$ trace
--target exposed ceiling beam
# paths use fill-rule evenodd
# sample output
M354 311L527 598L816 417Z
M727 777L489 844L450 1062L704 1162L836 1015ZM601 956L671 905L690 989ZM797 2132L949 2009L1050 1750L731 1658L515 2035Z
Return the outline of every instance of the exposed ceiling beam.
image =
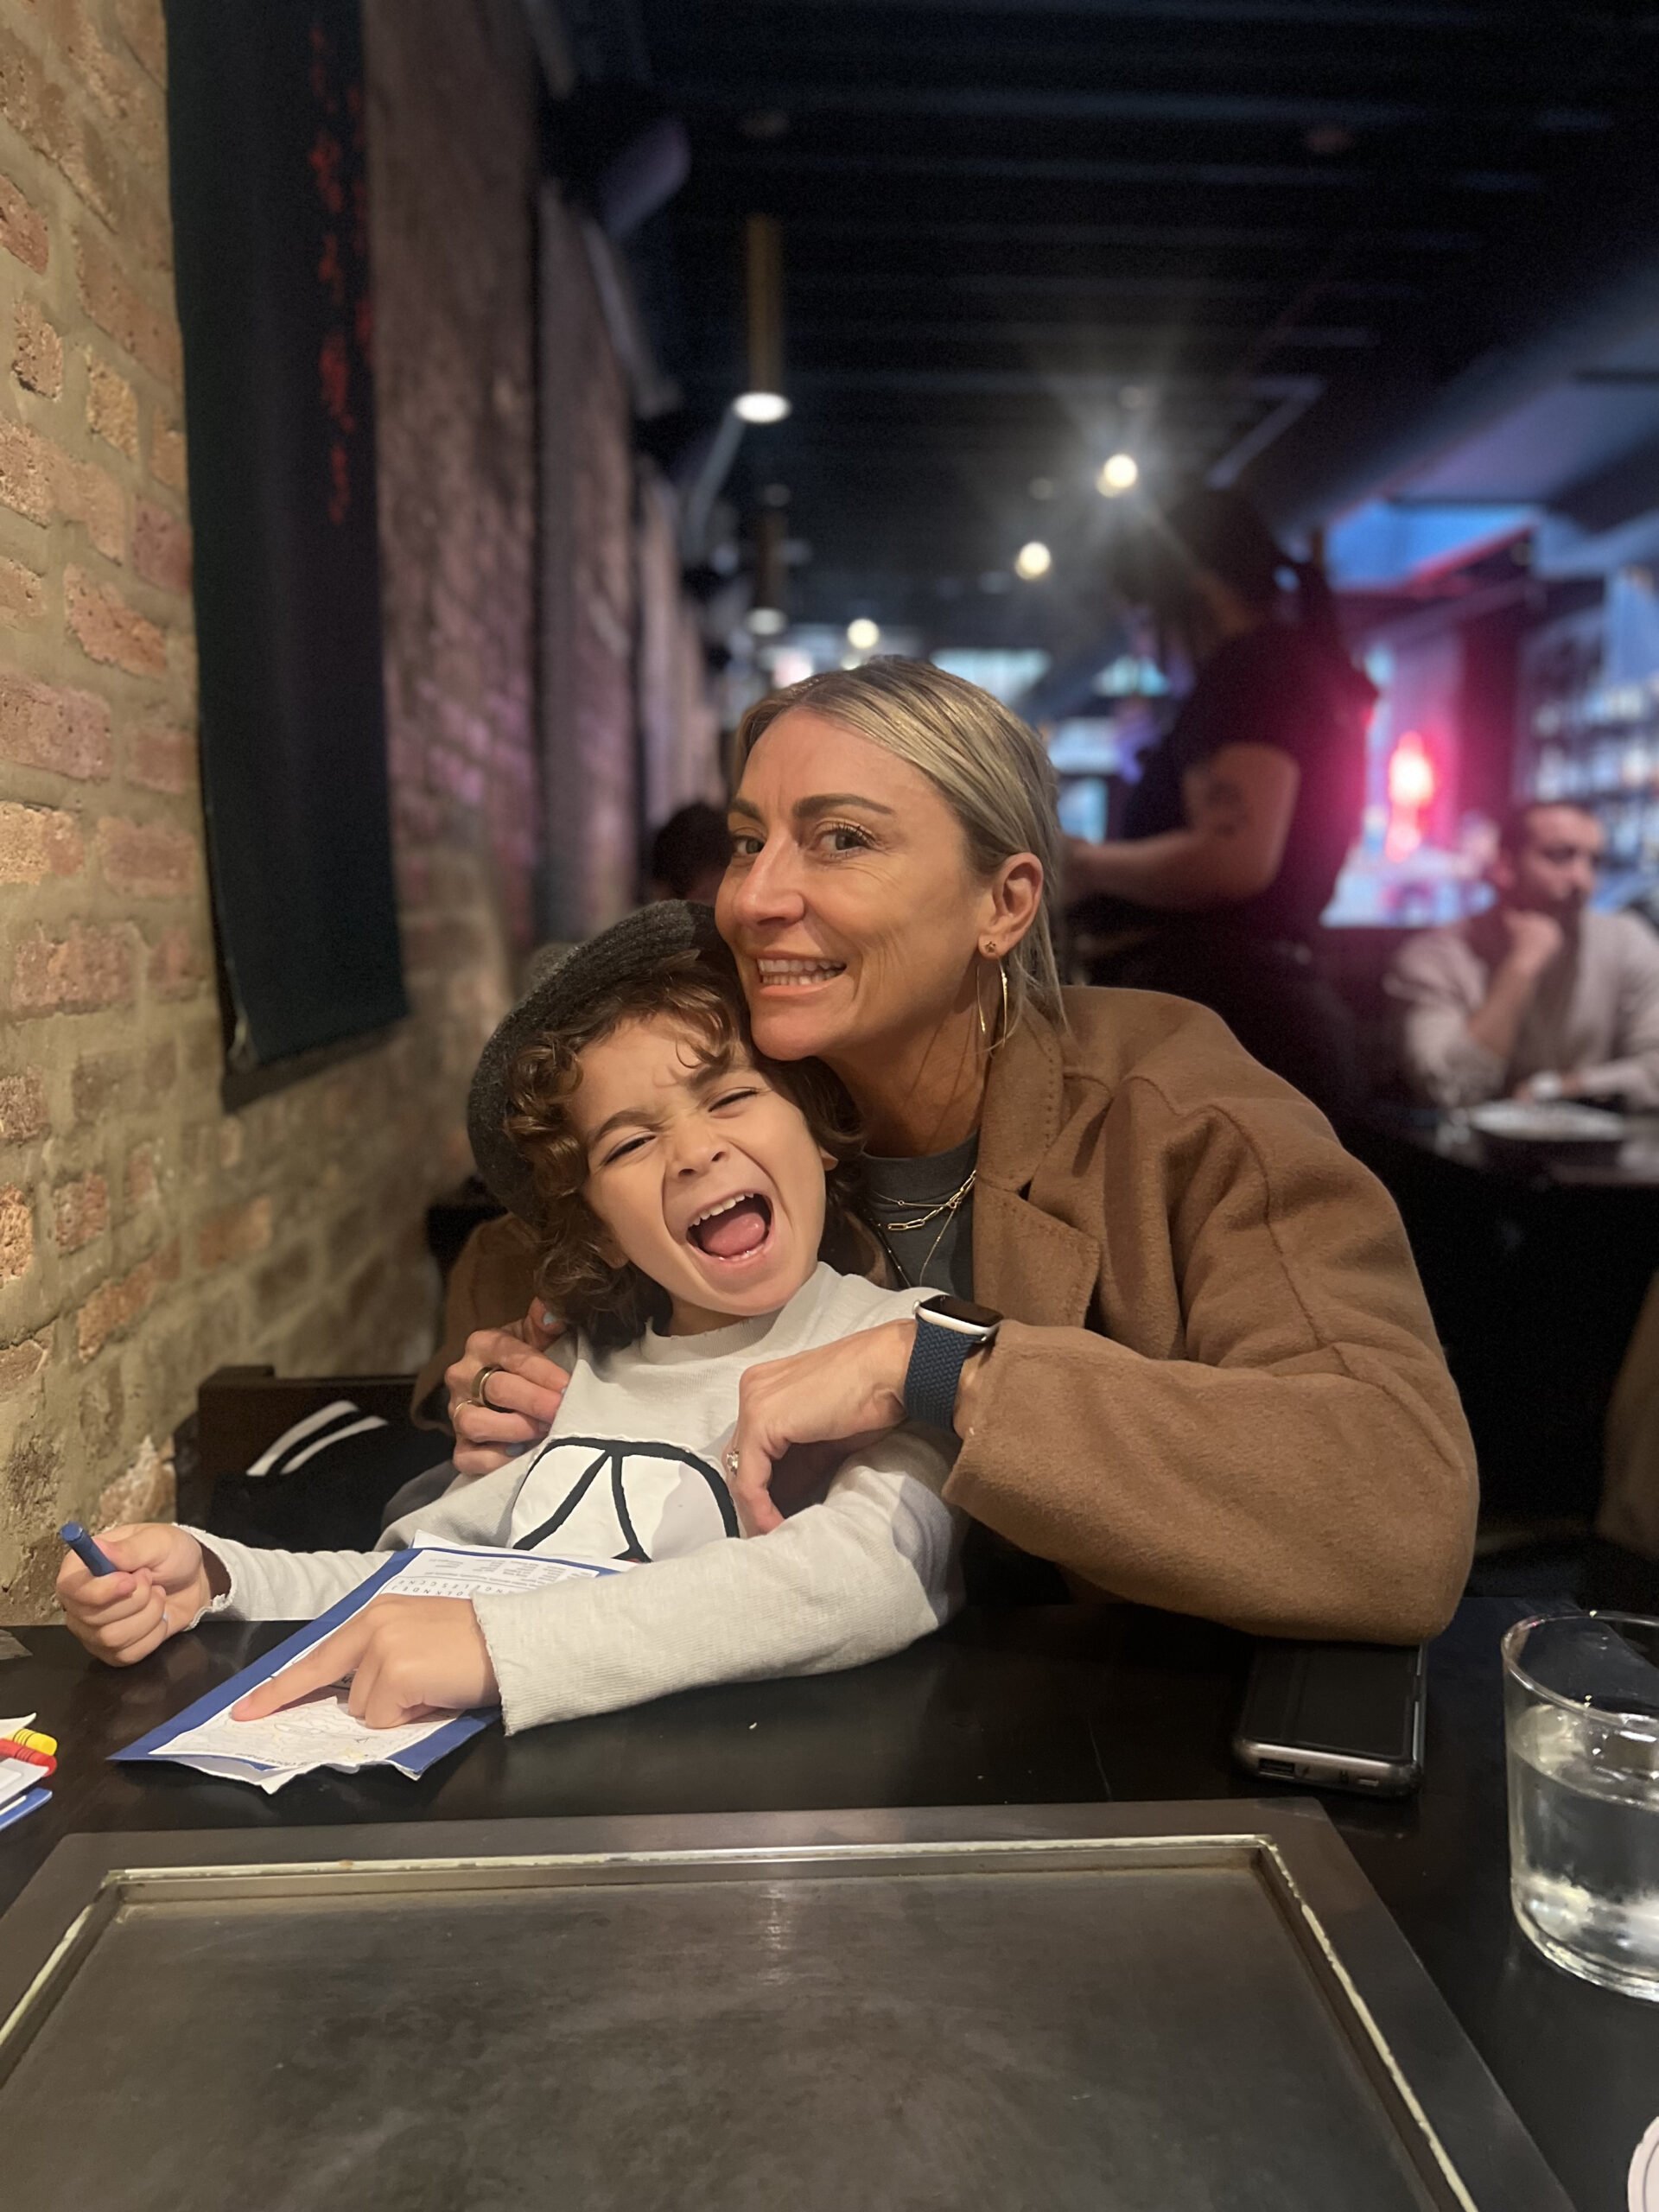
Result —
M982 119L1013 117L1040 121L1128 121L1267 129L1306 129L1315 125L1366 130L1451 125L1465 133L1473 129L1521 129L1548 133L1606 131L1615 121L1605 110L1551 105L1502 110L1451 102L1221 91L1189 92L1119 86L1084 90L1006 83L994 86L897 85L872 77L855 83L746 79L736 80L702 79L667 83L664 94L676 107L707 112L836 113Z
M1484 4L1452 4L1452 0L881 0L881 12L998 15L1013 18L1071 16L1116 21L1170 20L1188 22L1373 25L1417 29L1489 29L1510 17L1511 0L1486 0ZM824 0L716 0L716 4L753 18L761 12L821 10ZM1584 10L1586 16L1605 21L1605 9Z
M1046 372L1039 369L1000 370L798 369L789 373L788 388L794 396L836 391L873 392L979 395L1021 395L1042 393L1091 402L1111 400L1121 405L1123 383L1148 374L1148 364L1142 362L1084 372ZM730 377L688 369L685 382L707 386L729 387ZM1257 378L1251 382L1258 391L1275 379Z
M1329 162L1299 164L1187 160L1144 161L951 154L920 155L878 147L842 151L775 150L728 144L698 148L699 169L761 175L848 175L877 174L948 180L960 178L1060 183L1172 185L1215 190L1264 189L1376 192L1386 181L1377 168ZM1545 179L1530 170L1459 168L1427 177L1414 172L1414 183L1432 181L1433 188L1495 196L1535 194L1544 189Z
M792 315L789 323L791 343L804 351L810 345L869 342L882 349L889 343L957 346L1018 346L1037 350L1065 346L1085 348L1094 358L1109 358L1113 347L1185 349L1193 346L1243 346L1261 339L1261 325L1173 320L1144 324L1014 321L993 318L974 319L946 314L931 319L834 316L823 319ZM1368 327L1344 324L1289 324L1274 334L1274 346L1344 351L1365 350L1376 344L1377 334ZM732 336L730 321L724 319L691 326L715 341Z
M1012 294L1083 302L1121 298L1167 301L1173 308L1207 299L1281 301L1287 289L1284 276L1243 276L1201 271L1154 275L1090 271L1062 276L1015 271L941 270L932 278L929 292L940 297L940 315L950 314L950 302L964 297L1002 297ZM846 291L860 296L876 291L899 291L918 309L929 305L929 296L919 295L914 273L874 272L842 267L816 269L796 289L814 297ZM1321 297L1332 300L1407 302L1421 297L1421 286L1409 280L1393 278L1337 278L1322 287Z
M1515 25L1515 0L880 0L880 12L995 16L1023 21L1070 16L1115 22L1154 21L1230 25L1278 23L1351 29L1369 26L1393 30L1512 31ZM1622 8L1590 4L1556 10L1562 30L1646 35L1659 34L1659 10L1627 11ZM823 11L826 0L713 0L710 13L724 10L754 20L762 13Z
M786 242L797 238L908 244L924 239L963 246L1013 243L1027 249L1041 245L1088 248L1117 246L1203 251L1306 251L1327 243L1324 232L1288 227L1184 224L1151 225L953 220L916 216L899 220L805 216L791 218L785 226ZM1354 244L1425 254L1452 255L1479 253L1487 243L1479 233L1467 230L1377 229L1345 232ZM736 234L733 218L689 213L678 219L684 228L731 238Z

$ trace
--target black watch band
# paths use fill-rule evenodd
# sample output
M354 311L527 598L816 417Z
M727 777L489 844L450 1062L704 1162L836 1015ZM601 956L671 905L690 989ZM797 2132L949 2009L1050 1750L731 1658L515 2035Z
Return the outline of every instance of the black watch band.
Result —
M924 1301L915 1311L916 1335L902 1392L906 1419L949 1430L953 1427L957 1389L962 1370L969 1358L994 1343L1001 1318L995 1311L950 1296L939 1295Z

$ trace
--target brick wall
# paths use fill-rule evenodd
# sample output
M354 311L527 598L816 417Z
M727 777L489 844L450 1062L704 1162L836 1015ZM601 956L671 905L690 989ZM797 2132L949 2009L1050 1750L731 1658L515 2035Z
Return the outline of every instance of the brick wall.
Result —
M229 1116L218 1103L221 1053L195 766L194 677L179 336L171 303L161 0L0 0L0 1605L17 1617L43 1606L57 1560L57 1521L167 1510L167 1440L212 1366L263 1357L292 1371L412 1365L430 1343L436 1288L422 1238L425 1202L467 1165L460 1109L477 1048L506 1000L513 958L530 937L539 814L533 709L532 120L530 67L510 7L440 0L366 0L388 702L400 910L414 1017L387 1046Z
M719 760L719 724L709 695L697 619L682 588L677 510L666 486L648 467L641 470L639 531L639 646L638 659L639 709L643 730L644 817L652 829L690 800L723 804L724 786Z
M638 895L639 800L633 691L637 605L630 397L621 366L611 349L583 232L549 186L540 204L543 617L542 745L547 763L545 834L549 859L548 934L574 939L619 917Z

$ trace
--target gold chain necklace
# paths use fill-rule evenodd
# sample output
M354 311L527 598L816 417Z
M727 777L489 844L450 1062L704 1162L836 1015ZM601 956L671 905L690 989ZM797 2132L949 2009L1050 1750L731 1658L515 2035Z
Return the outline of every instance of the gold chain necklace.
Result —
M891 1217L880 1225L884 1230L896 1233L912 1231L925 1227L943 1215L949 1221L974 1187L977 1173L976 1166L955 1191L928 1206L921 1212L906 1218ZM866 1194L870 1206L901 1207L909 1201L894 1200L872 1192Z

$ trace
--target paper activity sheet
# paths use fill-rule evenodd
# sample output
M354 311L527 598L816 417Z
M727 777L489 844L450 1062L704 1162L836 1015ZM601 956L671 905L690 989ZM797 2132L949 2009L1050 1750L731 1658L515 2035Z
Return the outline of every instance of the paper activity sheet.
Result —
M23 1762L0 1757L0 1807L41 1783L43 1770ZM29 1727L37 1717L32 1713L0 1720L0 1739L13 1737L18 1730Z
M428 1720L386 1729L371 1729L350 1714L343 1694L332 1691L253 1722L236 1721L227 1712L173 1736L166 1755L207 1771L251 1780L269 1792L299 1774L324 1764L350 1770L378 1763L398 1764L399 1757L426 1741L447 1719Z
M444 1715L391 1729L372 1727L349 1713L345 1691L334 1688L257 1721L234 1721L229 1709L250 1691L283 1672L372 1599L385 1595L461 1599L529 1590L626 1572L629 1563L424 1541L417 1531L413 1549L397 1554L341 1601L276 1650L174 1719L113 1757L122 1762L164 1758L223 1778L245 1780L270 1793L302 1774L325 1767L350 1771L384 1763L414 1778L486 1722L480 1714Z
M456 1546L416 1532L413 1554L383 1589L401 1596L475 1597L524 1591L561 1581L592 1579L595 1574L627 1571L631 1562L585 1560L490 1548Z

